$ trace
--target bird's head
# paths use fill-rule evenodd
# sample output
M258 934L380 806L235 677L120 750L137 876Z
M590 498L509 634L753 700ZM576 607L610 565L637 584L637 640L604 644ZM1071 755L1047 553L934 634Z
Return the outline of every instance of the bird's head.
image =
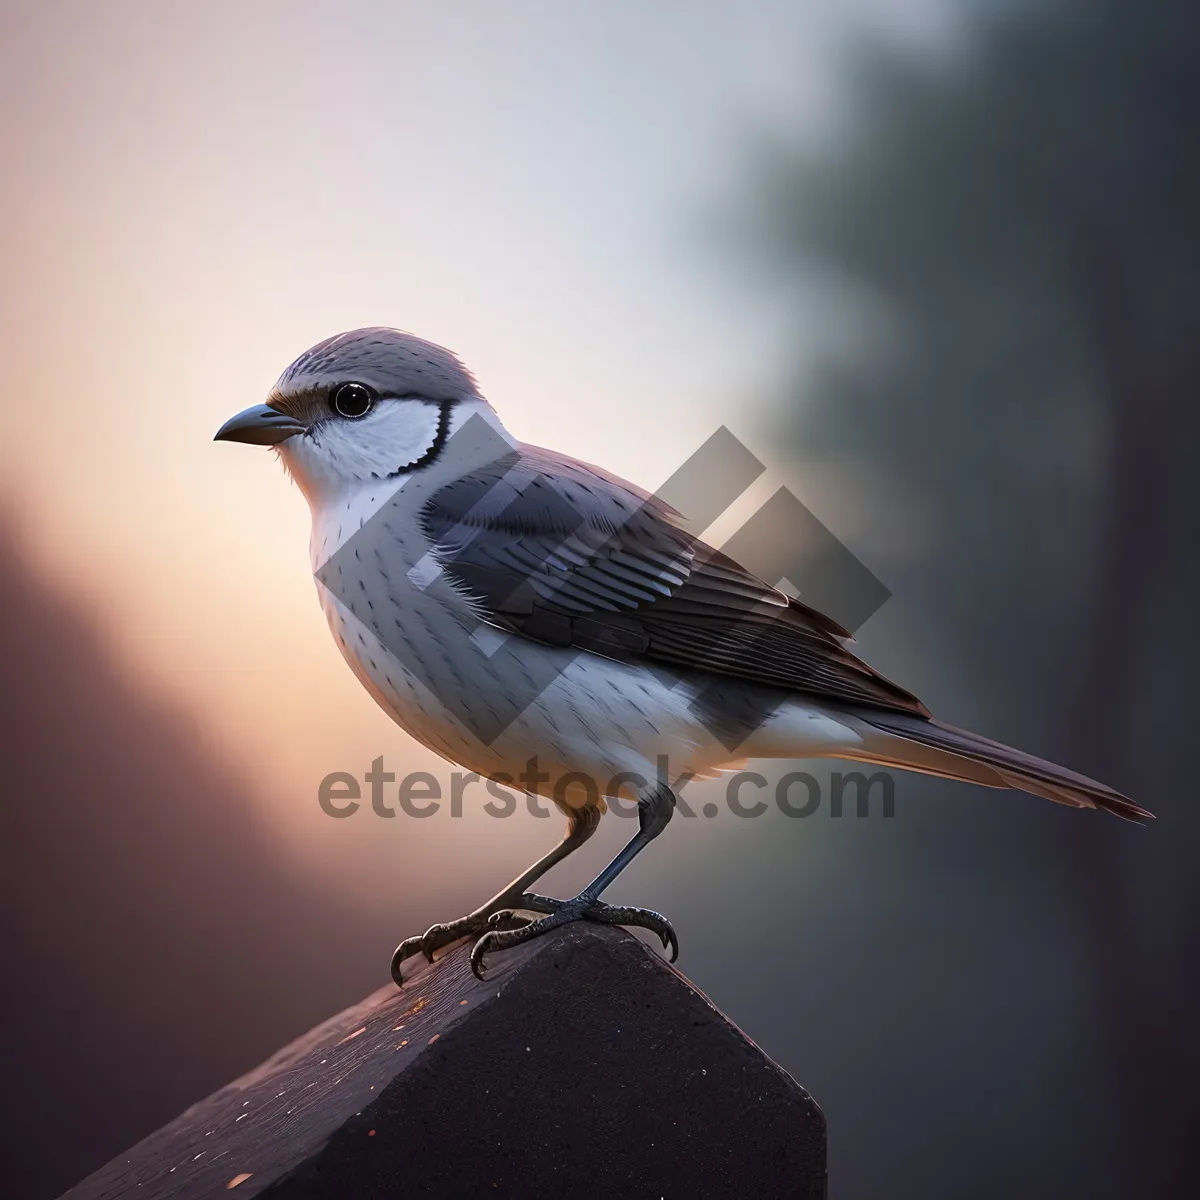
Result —
M265 402L235 415L216 432L215 439L273 446L313 507L331 497L372 481L404 476L432 463L439 455L464 410L490 412L472 376L451 351L397 330L374 326L336 335L310 348L286 369Z

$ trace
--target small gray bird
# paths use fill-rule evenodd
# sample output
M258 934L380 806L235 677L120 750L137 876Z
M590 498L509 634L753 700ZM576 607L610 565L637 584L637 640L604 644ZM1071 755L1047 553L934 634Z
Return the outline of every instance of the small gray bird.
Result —
M852 655L840 625L777 590L686 531L680 516L657 498L589 464L514 440L453 353L400 331L370 327L332 337L305 352L285 371L266 401L232 417L215 438L273 446L311 505L311 559L321 601L337 642L354 673L385 711L419 742L481 777L544 795L565 812L568 830L556 847L475 912L400 943L391 966L397 984L405 958L433 952L462 936L477 936L470 963L480 977L485 956L577 919L646 927L678 954L671 924L652 910L606 905L599 896L627 864L667 826L676 803L669 779L709 776L745 758L837 757L1024 791L1073 807L1102 809L1135 820L1151 814L1099 782L934 719L917 699ZM625 847L582 893L566 901L532 894L531 885L593 834L608 798L636 794L640 828Z

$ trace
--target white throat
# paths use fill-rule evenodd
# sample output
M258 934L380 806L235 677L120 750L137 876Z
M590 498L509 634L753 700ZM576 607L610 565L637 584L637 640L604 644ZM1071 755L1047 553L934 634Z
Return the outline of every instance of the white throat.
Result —
M330 469L328 456L321 454L322 446L299 445L289 453L293 438L278 448L286 466L309 502L312 519L310 554L314 572L385 503L423 468L419 467L412 471L380 470L373 475L358 468L352 473ZM472 417L481 416L511 447L520 444L506 429L492 407L480 397L455 403L449 415L445 454L453 455L453 437ZM431 448L437 425L431 422L419 435L392 440L385 452L393 456L389 459L381 456L379 464L416 461ZM435 417L438 409L428 406Z

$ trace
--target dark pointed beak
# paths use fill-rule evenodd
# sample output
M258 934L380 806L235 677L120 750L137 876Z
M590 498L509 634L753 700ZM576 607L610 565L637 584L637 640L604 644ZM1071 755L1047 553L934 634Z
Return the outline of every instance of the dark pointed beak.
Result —
M276 445L298 433L304 432L306 426L295 418L265 404L257 404L242 411L223 424L214 436L214 440L226 440L261 445Z

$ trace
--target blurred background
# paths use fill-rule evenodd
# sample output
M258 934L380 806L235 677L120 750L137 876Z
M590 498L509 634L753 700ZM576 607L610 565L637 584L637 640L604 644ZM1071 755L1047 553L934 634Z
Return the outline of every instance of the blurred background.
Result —
M1192 1195L1200 886L1194 867L1198 564L1193 454L1200 428L1200 10L1183 0L757 0L735 3L158 3L9 2L0 7L0 288L5 366L0 402L0 920L7 959L0 986L4 1175L10 1195L50 1197L314 1023L381 984L398 938L471 908L560 836L556 818L463 819L331 821L319 811L316 785L331 770L450 770L403 736L351 678L325 628L308 571L306 506L268 454L209 441L222 419L260 398L292 357L325 334L367 323L402 326L458 350L517 436L568 451L654 488L722 423L770 468L712 536L727 534L786 483L894 593L859 634L859 649L945 717L1107 780L1159 815L1147 829L1014 794L901 778L895 816L680 820L611 890L675 918L687 974L821 1102L829 1122L832 1193L841 1198ZM549 885L572 893L629 833L614 819Z

